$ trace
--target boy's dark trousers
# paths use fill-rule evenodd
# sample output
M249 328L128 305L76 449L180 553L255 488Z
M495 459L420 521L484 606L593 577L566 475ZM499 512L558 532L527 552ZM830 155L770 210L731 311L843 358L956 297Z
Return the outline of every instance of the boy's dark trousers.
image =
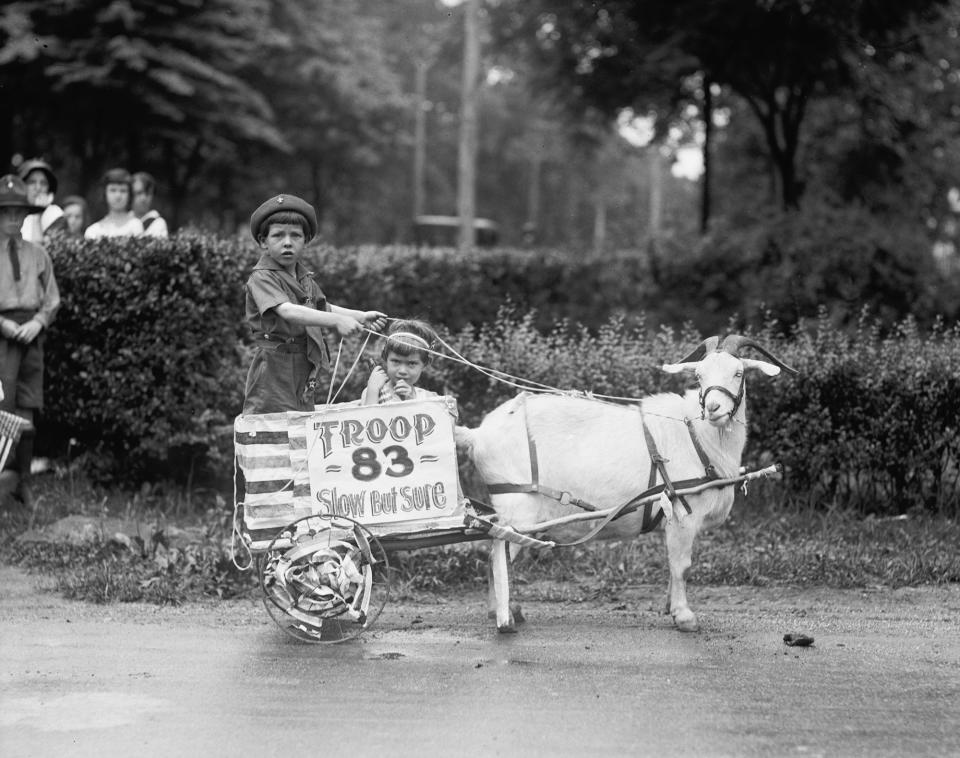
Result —
M7 370L3 371L5 399L0 405L4 411L24 415L17 406L25 399L17 396L25 391L22 384L26 380L27 393L25 405L35 403L39 406L42 390L43 360L42 336L27 346L0 337L0 355ZM32 423L23 430L16 448L9 456L0 477L0 498L8 493L15 494L26 505L32 505L31 480L31 469L36 431ZM5 311L2 316L21 324L33 316L34 311Z

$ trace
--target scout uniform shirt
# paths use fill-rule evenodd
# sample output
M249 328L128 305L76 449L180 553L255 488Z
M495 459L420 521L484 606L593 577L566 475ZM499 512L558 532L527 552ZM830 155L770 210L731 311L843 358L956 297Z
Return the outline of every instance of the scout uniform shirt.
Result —
M34 243L23 240L19 235L2 244L0 251L0 317L22 324L32 319L40 323L45 329L28 345L0 336L0 381L4 386L6 397L0 404L0 408L11 410L21 408L39 409L43 407L43 343L45 330L50 326L60 306L60 296L51 261L44 248Z
M257 349L247 378L243 414L268 413L296 410L314 410L314 398L310 383L315 381L328 355L321 327L304 327L287 321L276 314L275 307L283 303L292 303L323 311L330 310L323 292L307 268L297 261L294 275L289 274L281 265L265 254L255 266L246 284L245 317L252 330Z

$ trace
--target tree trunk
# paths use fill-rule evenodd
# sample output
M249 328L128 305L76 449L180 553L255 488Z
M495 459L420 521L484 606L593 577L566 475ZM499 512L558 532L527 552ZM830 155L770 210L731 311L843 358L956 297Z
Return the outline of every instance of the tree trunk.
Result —
M652 142L647 148L648 152L650 193L649 198L649 235L652 242L656 244L660 238L662 229L662 176L663 162L658 146Z
M425 190L426 138L426 101L427 75L430 64L426 59L420 59L415 62L415 108L413 171L413 218L424 214Z
M459 249L463 252L471 250L475 243L474 223L476 214L475 181L477 143L477 104L479 65L478 0L466 0L463 4L465 16L465 41L462 86L462 94L458 170Z
M802 92L790 93L785 104L781 106L773 93L763 102L748 96L747 101L762 125L772 163L776 170L780 185L780 195L781 205L784 210L793 210L799 208L802 191L796 172L796 156L799 140L799 128L804 114L806 95Z
M593 239L592 251L594 257L598 258L602 256L605 248L606 230L606 217L607 213L606 202L599 191L595 197L594 212Z
M540 201L542 156L539 151L531 157L529 167L529 181L527 199L527 218L525 226L531 236L537 235L540 223Z
M704 109L703 116L704 121L703 168L703 173L701 179L701 201L700 231L703 236L708 232L711 212L711 149L713 132L712 117L713 105L711 87L712 83L709 77L704 76Z

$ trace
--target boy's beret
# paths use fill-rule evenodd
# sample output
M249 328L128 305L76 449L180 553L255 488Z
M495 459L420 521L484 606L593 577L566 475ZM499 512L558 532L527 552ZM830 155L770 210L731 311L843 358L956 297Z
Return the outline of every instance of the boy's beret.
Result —
M37 170L41 171L46 176L48 183L50 192L55 194L57 189L57 180L52 168L48 163L40 159L31 159L23 162L18 169L18 176L26 182L27 177L32 171Z
M308 229L307 242L317 234L318 224L315 208L306 201L296 196L285 194L280 194L262 203L252 214L250 220L250 228L253 238L258 241L264 222L272 215L282 211L298 213L306 219Z

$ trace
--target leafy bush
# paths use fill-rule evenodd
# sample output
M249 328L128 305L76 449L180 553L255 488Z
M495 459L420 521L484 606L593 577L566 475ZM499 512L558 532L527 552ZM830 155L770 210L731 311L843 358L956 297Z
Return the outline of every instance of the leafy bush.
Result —
M865 319L851 335L834 328L825 312L817 322L785 339L773 325L756 333L757 338L801 372L798 377L784 375L772 381L756 375L749 384L750 433L744 463L754 469L775 460L785 464L785 481L764 488L764 493L788 505L849 508L863 513L898 514L916 508L956 515L960 501L960 327L937 327L923 335L909 319L882 337L879 324ZM506 313L486 329L464 331L455 342L457 351L477 362L552 387L630 398L661 390L682 391L684 379L662 375L659 364L679 358L698 343L700 337L663 328L654 334L613 320L595 335L584 330L540 335L529 318ZM442 360L433 372L442 374L443 384L459 395L463 421L469 425L516 392L515 386L483 376L467 366Z
M857 207L840 207L811 203L801 212L777 214L735 227L718 225L704 239L675 241L654 260L652 294L643 301L650 319L675 325L688 320L703 333L715 330L717 324L734 319L741 325L755 325L770 314L784 332L825 310L835 328L855 327L861 309L867 307L885 328L911 316L927 329L939 318L956 319L960 314L960 277L939 271L932 256L932 243L921 227L900 228Z
M78 452L108 480L132 483L169 477L190 484L196 471L219 472L223 481L232 469L229 427L240 406L247 362L242 287L256 254L250 244L185 235L169 241L119 240L60 244L52 250L65 304L48 340L48 403L39 440L57 455ZM338 250L317 246L308 255L333 303L380 308L398 316L426 316L460 355L499 374L484 373L465 363L437 359L423 384L459 396L463 422L470 424L523 387L546 386L631 398L656 390L683 388L682 380L662 376L657 366L684 354L701 339L694 327L657 326L631 304L644 268L636 259L611 269L550 255L500 251L463 257L453 251L382 248ZM891 325L889 314L839 330L837 308L824 307L810 330L802 319L792 333L758 305L751 321L767 320L757 333L804 372L801 378L753 383L748 460L761 463L773 456L789 467L782 498L790 503L846 504L864 512L900 512L913 507L957 511L958 333L933 324L923 334L913 318ZM745 262L741 267L683 266L712 282L700 300L679 286L675 293L708 324L704 334L726 331L706 316L723 309L709 294L722 292L724 277L758 274ZM358 397L365 379L365 366L345 377L361 342L345 342L332 389L340 400ZM774 235L797 265L821 249L809 247L809 231ZM754 232L757 247L771 242L768 232ZM377 354L376 342L368 342L369 356ZM529 310L540 302L548 311Z
M209 238L182 236L172 240L108 239L91 242L62 242L51 251L62 296L62 307L47 341L47 393L41 440L62 455L74 443L90 469L123 481L178 475L186 480L197 458L216 457L220 426L231 423L242 400L242 355L238 348L243 305L241 283L245 259L230 243Z
M559 320L599 328L611 315L640 315L642 305L637 295L649 278L645 261L637 255L624 255L599 262L546 251L533 252L522 250L477 250L465 255L454 249L389 246L385 247L333 248L322 245L310 248L307 255L331 301L353 307L375 307L395 316L424 318L453 331L492 322L505 302L534 315L536 328L549 332Z

